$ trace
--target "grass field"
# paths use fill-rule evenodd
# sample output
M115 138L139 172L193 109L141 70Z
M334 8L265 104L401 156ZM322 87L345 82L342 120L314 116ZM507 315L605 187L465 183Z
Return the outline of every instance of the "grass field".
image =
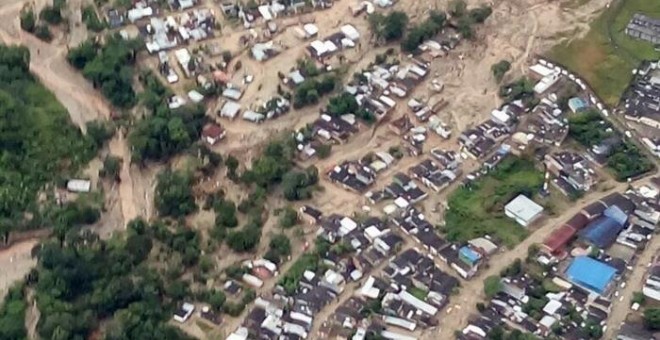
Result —
M660 18L660 1L646 0L614 0L609 8L604 11L591 25L590 31L581 39L569 40L554 47L548 54L549 58L566 66L583 77L607 104L616 105L619 101L621 95L628 85L632 77L632 71L643 60L660 59L660 52L655 51L654 46L643 41L630 38L625 33L625 28L631 17L638 12Z
M458 189L450 195L448 201L449 209L445 215L446 224L444 229L448 240L462 242L480 236L491 235L508 247L515 245L527 237L528 231L504 214L504 207L512 198L522 193L530 197L535 195L542 186L544 177L542 172L536 169L532 161L511 156L501 162L495 170L466 186Z

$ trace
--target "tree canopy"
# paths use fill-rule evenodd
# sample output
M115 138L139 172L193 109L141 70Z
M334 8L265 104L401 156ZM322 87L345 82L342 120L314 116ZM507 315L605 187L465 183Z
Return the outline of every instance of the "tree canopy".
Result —
M162 216L181 217L196 211L197 209L192 191L192 179L190 175L177 171L173 171L168 169L158 174L155 196L155 207Z
M394 41L402 38L405 32L409 20L407 14L401 11L393 11L386 15L379 13L374 13L369 15L368 19L371 30L377 37L388 42Z

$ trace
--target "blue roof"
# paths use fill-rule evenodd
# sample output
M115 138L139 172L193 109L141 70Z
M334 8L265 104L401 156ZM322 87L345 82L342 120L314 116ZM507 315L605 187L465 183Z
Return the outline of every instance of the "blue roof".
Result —
M581 257L576 257L567 270L566 274L568 279L575 284L595 292L599 294L603 293L616 274L616 269L606 264L586 256L579 256Z
M461 248L460 247L459 254L461 255L471 262L472 263L474 263L480 259L481 257L478 253L466 246L465 246Z
M588 242L600 248L606 248L613 244L616 239L619 232L623 229L623 225L618 222L617 220L607 216L603 216L589 223L585 229L580 232L581 237Z
M576 111L579 110L586 108L588 104L587 103L585 100L579 97L574 97L570 99L569 98L568 104L572 109Z
M603 215L611 218L615 220L621 225L625 225L626 222L628 218L628 215L621 209L617 206L616 205L612 205L603 212Z

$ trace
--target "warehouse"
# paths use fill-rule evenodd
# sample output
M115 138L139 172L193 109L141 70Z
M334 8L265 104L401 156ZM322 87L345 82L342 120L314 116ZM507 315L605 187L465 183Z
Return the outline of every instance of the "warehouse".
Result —
M605 216L603 216L590 223L585 229L581 231L580 235L583 240L602 249L608 248L610 246L614 243L619 233L624 227L615 219Z
M587 256L581 256L575 258L567 270L566 275L569 281L575 284L600 295L606 292L616 274L616 269L611 267L610 266Z
M529 226L534 220L540 216L543 211L543 207L539 205L527 197L521 194L511 201L505 206L505 214L509 217L515 219L517 223L524 227Z
M563 225L552 232L545 240L543 244L543 250L550 254L554 254L559 252L563 250L566 245L572 240L576 233L576 230L572 227L568 225Z

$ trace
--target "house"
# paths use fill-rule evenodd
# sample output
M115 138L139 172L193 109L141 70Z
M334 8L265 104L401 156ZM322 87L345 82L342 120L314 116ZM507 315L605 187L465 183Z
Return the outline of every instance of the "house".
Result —
M525 196L521 194L508 203L505 207L505 213L508 217L512 218L519 224L524 227L528 226L541 215L543 211L543 207L539 205L530 199Z
M210 124L205 125L202 131L202 137L203 141L212 146L225 137L226 133L225 129L221 126L217 124L213 123L208 123Z
M322 212L310 206L306 205L303 205L299 210L301 216L304 221L311 225L315 225L320 223L322 218Z
M408 116L408 115L404 114L403 116L397 119L392 121L388 126L391 131L400 136L404 135L405 134L413 128L413 125Z
M568 106L570 110L574 113L582 112L588 108L588 102L585 100L579 97L573 97L568 100Z
M635 38L649 42L653 44L660 44L660 20L645 15L640 13L635 13L631 19L625 29L625 33L631 37Z
M221 117L225 117L230 119L234 119L237 116L241 109L241 105L237 102L229 100L225 101L221 108L219 113Z

